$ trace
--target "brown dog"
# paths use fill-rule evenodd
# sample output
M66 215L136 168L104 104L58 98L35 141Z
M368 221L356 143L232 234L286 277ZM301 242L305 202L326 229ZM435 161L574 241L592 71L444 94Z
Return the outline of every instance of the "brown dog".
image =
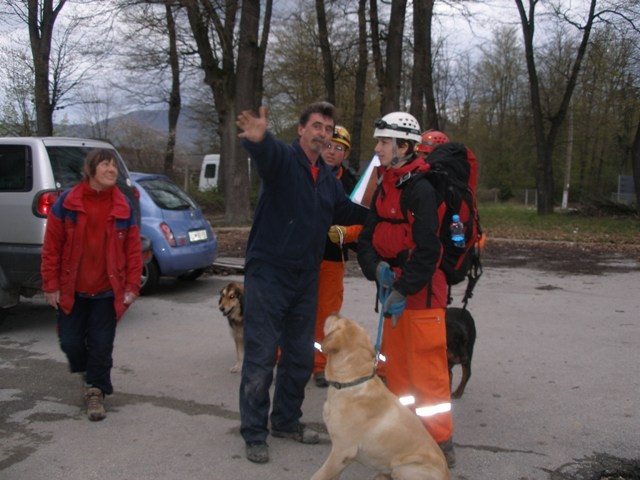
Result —
M323 411L323 417L332 441L332 449L323 466L313 475L312 480L323 480L336 479L349 463L356 461L376 469L383 473L376 478L392 478L396 480L445 480L450 478L445 458L440 448L417 417L392 394L375 374L374 367L375 352L369 336L363 328L355 322L334 314L327 318L324 329L325 337L322 347L327 356L326 378L330 386Z
M244 287L242 283L236 282L229 282L220 292L219 303L219 309L228 320L230 331L235 343L236 353L236 363L231 367L230 372L236 373L241 370L244 354L243 323L244 325L243 314L243 297Z

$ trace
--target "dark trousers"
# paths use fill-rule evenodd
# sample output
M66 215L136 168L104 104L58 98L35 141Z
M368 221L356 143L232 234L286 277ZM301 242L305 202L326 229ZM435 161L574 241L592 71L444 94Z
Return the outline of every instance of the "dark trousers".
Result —
M240 400L241 434L246 442L265 441L269 431L267 426L270 406L269 389L273 380L278 348L280 346L280 355L277 366L271 423L272 428L281 431L293 431L298 425L301 417L306 385L310 377L313 366L314 354L313 344L318 285L318 270L295 270L276 267L256 260L249 262L245 270L244 321L245 354L239 396Z
M58 308L58 332L61 349L67 356L71 372L85 372L86 383L101 390L105 394L112 394L111 371L113 364L112 356L117 322L113 298L107 298L95 299L76 296L73 308L70 314L66 314Z

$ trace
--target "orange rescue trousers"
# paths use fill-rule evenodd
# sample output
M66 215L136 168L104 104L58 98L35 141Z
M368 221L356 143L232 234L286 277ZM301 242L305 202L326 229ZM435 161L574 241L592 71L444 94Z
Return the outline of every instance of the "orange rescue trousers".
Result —
M324 326L326 318L332 313L340 311L343 302L344 286L344 273L345 267L343 262L323 260L320 267L317 311L315 333L315 341L320 344L324 339ZM313 372L315 374L324 371L326 364L326 356L316 348L315 353Z
M391 327L391 319L385 319L383 332L384 346L383 353L386 357L385 370L387 384L390 390L402 400L407 399L407 406L414 410L437 443L451 439L453 428L447 356L445 316L445 309L426 309L424 310L405 310L396 327ZM409 399L413 399L413 403L409 403Z

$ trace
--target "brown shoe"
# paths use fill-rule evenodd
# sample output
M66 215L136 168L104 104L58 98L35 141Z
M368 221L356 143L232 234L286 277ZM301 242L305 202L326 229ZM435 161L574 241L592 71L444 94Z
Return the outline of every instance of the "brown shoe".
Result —
M106 412L104 406L104 394L99 388L91 387L86 390L85 396L85 400L87 408L87 413L89 420L94 421L98 421L103 420L106 416Z
M438 443L445 457L447 464L448 468L451 469L455 467L456 463L456 457L455 453L452 438L444 442Z

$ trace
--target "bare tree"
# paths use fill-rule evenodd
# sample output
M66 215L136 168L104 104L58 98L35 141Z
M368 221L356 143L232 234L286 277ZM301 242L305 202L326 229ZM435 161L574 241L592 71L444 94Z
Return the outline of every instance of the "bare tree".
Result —
M165 5L166 24L169 42L169 63L171 71L171 89L169 97L168 126L168 137L164 160L164 173L173 177L173 168L177 134L177 127L181 109L181 86L180 76L181 72L179 55L178 52L176 27L172 5L168 1Z
M51 0L7 0L7 5L13 9L14 13L28 25L34 70L34 92L37 128L38 135L47 136L53 134L53 115L57 99L55 95L51 95L50 86L50 69L52 41L55 23L67 0L59 0L55 2Z
M112 89L103 90L93 87L84 90L81 94L81 100L83 115L83 119L91 128L91 136L95 138L110 139L110 130L111 110L114 104L113 91Z
M357 68L355 78L354 111L351 148L349 160L350 166L357 171L360 169L361 148L361 138L365 108L366 82L367 74L369 63L368 57L366 8L367 0L358 0L358 51Z
M320 48L322 55L324 70L324 79L326 94L326 100L333 104L336 104L335 80L332 55L327 24L327 18L324 0L315 0L316 10L316 15L318 24L318 28Z
M640 120L638 120L636 131L633 142L631 148L632 168L635 188L636 194L636 209L640 214L640 144Z
M390 18L385 31L381 31L376 0L370 0L370 16L373 58L380 96L380 111L382 115L400 109L400 93L402 82L402 51L407 0L392 0ZM385 51L383 56L381 44L386 38Z
M576 53L569 75L565 84L560 103L555 112L551 113L548 129L546 128L543 113L543 107L540 92L540 84L534 49L534 38L537 0L529 0L527 10L522 0L515 0L520 18L524 41L525 55L529 80L531 110L536 146L537 167L536 172L536 184L538 195L537 210L539 214L553 213L554 183L552 163L554 149L559 133L565 119L587 48L594 22L597 17L596 8L597 0L591 0L584 25L576 25L582 32L582 37Z
M225 199L225 214L227 222L242 223L250 220L248 163L245 151L240 147L235 121L238 111L248 109L257 109L262 96L262 78L273 0L267 0L262 25L262 37L259 36L260 22L260 0L245 0L240 7L238 0L228 1L221 5L218 1L204 0L181 0L182 5L186 8L190 25L204 73L204 81L211 88L219 120L219 133L221 140L221 166Z
M432 28L433 12L435 0L427 0L423 1L415 1L413 5L414 54L411 87L411 104L410 113L418 119L424 130L431 129L440 130L434 90L432 49ZM426 106L426 117L424 113L423 104Z
M103 12L102 8L93 9L89 17L82 17L79 13L66 19L64 24L57 23L61 12L68 0L6 0L0 7L0 12L6 13L26 26L29 34L29 42L33 75L33 87L32 94L36 115L36 134L41 135L50 135L54 133L53 118L56 111L75 104L75 98L68 94L90 76L94 65L100 61L106 53L108 41L101 28L90 22L90 16L100 16ZM77 34L82 26L87 27L90 33L85 32L81 37ZM101 37L99 47L92 41L95 36Z
M0 52L0 68L6 74L0 86L4 94L2 135L31 136L34 132L36 114L33 105L33 65L28 52L17 48L8 47Z

